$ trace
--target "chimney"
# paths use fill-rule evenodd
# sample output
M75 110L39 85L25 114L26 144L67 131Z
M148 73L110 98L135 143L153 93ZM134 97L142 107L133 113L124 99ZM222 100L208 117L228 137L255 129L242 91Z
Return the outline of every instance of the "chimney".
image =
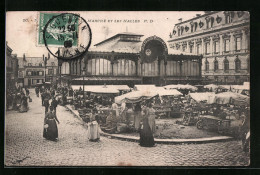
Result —
M182 22L182 18L180 18L178 20L180 24Z

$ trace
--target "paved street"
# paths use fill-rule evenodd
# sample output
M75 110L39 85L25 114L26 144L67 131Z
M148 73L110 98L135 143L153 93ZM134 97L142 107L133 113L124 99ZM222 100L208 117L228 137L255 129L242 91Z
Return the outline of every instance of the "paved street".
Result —
M58 126L59 132L59 142L54 142L46 140L42 137L43 131L44 108L41 105L41 100L34 95L34 90L31 90L31 95L33 102L29 104L30 110L26 113L20 113L13 111L7 111L5 119L6 134L5 143L5 165L8 166L96 166L115 166L119 165L136 166L149 166L153 165L164 166L244 166L249 165L249 154L244 153L241 148L241 141L232 141L216 143L181 145L173 145L157 144L156 147L148 148L140 147L138 143L111 139L104 137L98 142L89 142L86 137L86 129L82 126L81 122L62 106L57 107L57 116L60 121Z

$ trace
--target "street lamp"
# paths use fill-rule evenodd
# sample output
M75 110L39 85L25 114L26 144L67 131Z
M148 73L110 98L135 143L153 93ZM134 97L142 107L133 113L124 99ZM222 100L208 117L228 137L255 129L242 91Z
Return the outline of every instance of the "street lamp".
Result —
M84 83L84 78L86 71L84 66L82 70L83 82L83 99L85 103L85 90L84 86L85 82Z
M50 54L48 52L48 57L44 57L44 53L43 55L43 59L45 68L43 69L45 69L44 74L45 72L45 84L46 82L46 68L47 62L50 58Z

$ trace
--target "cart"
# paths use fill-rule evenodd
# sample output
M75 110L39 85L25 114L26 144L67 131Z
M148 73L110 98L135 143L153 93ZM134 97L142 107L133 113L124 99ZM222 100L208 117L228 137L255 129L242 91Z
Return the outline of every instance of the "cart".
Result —
M184 112L183 115L183 119L182 124L186 126L195 125L198 120L199 114L199 112L193 111L186 111L188 112Z
M217 132L221 134L227 132L230 128L231 124L231 120L229 119L221 119L217 117L208 115L202 115L204 116L199 116L198 120L196 124L197 128L200 129L212 129L217 130Z

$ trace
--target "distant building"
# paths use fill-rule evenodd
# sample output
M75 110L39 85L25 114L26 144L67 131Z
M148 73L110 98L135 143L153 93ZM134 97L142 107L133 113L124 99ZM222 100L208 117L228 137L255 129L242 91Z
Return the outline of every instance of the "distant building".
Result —
M62 76L75 85L78 84L83 84L83 68L85 68L84 83L89 85L98 84L107 84L128 85L132 87L136 84L151 84L162 85L181 82L186 83L193 83L201 80L201 57L193 54L187 54L177 51L168 51L168 48L165 42L160 38L156 36L151 36L142 41L141 39L143 35L126 32L117 34L95 45L96 47L88 50L87 54L77 60L73 60L63 63L61 67Z
M51 58L47 61L46 70L44 64L43 57L26 57L24 53L24 56L19 58L19 71L18 76L19 80L18 81L21 86L27 87L31 87L36 85L37 83L41 83L45 82L45 70L46 72L46 82L50 82L54 84L55 85L57 81L58 66L58 62L56 58Z
M202 15L198 15L194 18L184 21L180 18L178 23L176 24L170 33L170 38L168 42L171 49L178 50L199 55L203 54L202 67L202 75L206 81L207 80L218 83L227 84L241 84L246 81L249 81L250 74L250 28L249 30L250 22L250 17L248 12L242 11L215 11L211 12L207 11Z
M17 84L18 74L18 62L17 55L12 53L13 50L7 45L7 42L6 44L6 88L8 89L12 88L11 89L15 88Z

